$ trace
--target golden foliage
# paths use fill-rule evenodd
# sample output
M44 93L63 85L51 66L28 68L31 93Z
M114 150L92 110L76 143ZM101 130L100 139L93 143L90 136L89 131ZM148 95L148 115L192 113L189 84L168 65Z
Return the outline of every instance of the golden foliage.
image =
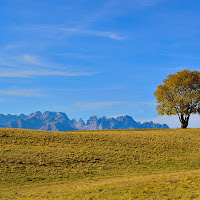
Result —
M162 115L166 114L167 115L179 115L179 118L182 123L181 118L183 119L183 121L188 119L189 121L189 116L192 114L200 113L200 72L196 71L184 70L180 72L177 72L177 74L170 75L162 82L165 84L157 86L157 89L154 94L156 98L159 105L157 106L158 114Z
M157 87L157 91L155 91L155 97L156 97L159 104L157 108L159 114L162 115L164 114L169 115L175 115L179 113L181 113L187 115L192 113L195 114L200 112L200 72L196 71L182 70L184 71L179 72L178 73L173 75L169 75L168 78L163 81L165 85L160 85Z

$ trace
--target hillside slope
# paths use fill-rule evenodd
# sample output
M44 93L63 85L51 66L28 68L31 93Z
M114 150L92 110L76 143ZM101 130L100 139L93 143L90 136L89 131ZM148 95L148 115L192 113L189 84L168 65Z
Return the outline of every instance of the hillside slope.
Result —
M12 129L0 129L0 198L4 199L17 197L22 200L32 194L32 200L43 194L45 198L55 197L56 195L61 199L66 195L72 198L83 199L97 199L98 195L100 199L108 199L115 196L122 196L118 199L131 199L131 195L135 195L133 191L138 191L139 198L150 199L154 197L157 190L157 195L166 196L169 192L172 200L174 198L173 193L182 198L187 194L187 198L193 197L197 198L200 190L200 129L174 130L126 130L59 132L59 133L40 131ZM68 189L64 185L70 185ZM41 193L37 189L42 188Z

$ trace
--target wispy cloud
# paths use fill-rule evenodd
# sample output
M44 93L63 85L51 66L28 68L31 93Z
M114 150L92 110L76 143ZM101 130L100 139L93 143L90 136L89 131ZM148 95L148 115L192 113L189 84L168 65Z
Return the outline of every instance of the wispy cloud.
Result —
M115 32L110 31L106 31L94 30L78 28L74 27L70 28L60 26L46 25L25 25L27 26L20 27L16 27L13 29L20 31L29 31L33 32L33 31L42 33L49 36L50 35L59 36L59 39L61 35L63 37L70 36L83 35L88 36L103 37L116 40L123 40L127 38Z
M78 88L51 88L50 90L54 92L58 91L59 92L75 92L82 91L86 92L86 91L90 92L95 90L96 91L114 90L120 90L125 88L125 86L123 85L112 85L109 87L104 87L90 88L92 87L88 88L80 88L82 87Z
M33 56L28 54L24 54L22 58L22 61L24 61L29 64L37 65L41 65L43 64L39 62L37 58Z
M34 66L34 70L37 67L57 69L63 69L67 67L69 68L72 67L68 65L66 66L62 66L57 64L53 64L46 61L44 61L44 60L41 56L33 55L25 53L17 55L11 55L7 53L8 54L2 53L0 51L0 67L2 66L15 67L19 69L20 67L22 70L23 66L25 69L32 67L30 66Z
M0 102L4 102L5 100L6 99L0 98Z
M33 71L29 70L30 71L13 71L5 70L0 72L0 77L7 77L24 78L40 76L63 76L74 77L87 76L91 76L95 74L97 73L78 72L71 72L55 71L41 70L35 71L37 70Z
M106 102L94 102L84 103L78 102L74 105L77 107L81 107L87 109L96 109L105 107L110 106L124 104L128 103L127 102L119 101L108 101Z
M141 101L129 102L129 106L131 107L142 108L145 106L154 107L157 105L157 102L154 100L150 101Z
M91 76L97 73L93 72L86 72L73 69L73 68L77 68L76 67L68 65L66 66L64 65L51 63L43 61L43 59L39 56L32 55L28 54L24 54L16 56L11 56L3 54L0 54L0 77L14 77L23 78L41 76L67 76L71 77L82 76Z
M92 30L81 30L77 29L75 32L82 34L90 35L98 37L104 37L116 40L124 40L125 38L125 37L113 32L96 31Z
M44 96L44 93L43 95L40 89L13 89L11 90L0 90L0 95L15 96L30 97L39 97Z
M26 47L27 46L23 43L25 42L20 42L22 43L13 43L7 44L4 46L4 50L8 50L19 49Z
M54 54L54 56L67 57L79 59L90 59L96 57L98 56L96 56L88 55L80 53L60 53L58 54Z
M98 8L92 11L88 12L88 13L86 16L82 17L80 21L78 26L79 28L81 27L82 29L88 27L92 24L94 24L98 21L106 20L107 21L115 19L113 18L118 18L125 15L126 16L134 11L134 10L143 9L143 8L155 6L161 2L166 1L164 0L109 0L105 1L101 1L100 6L98 6Z

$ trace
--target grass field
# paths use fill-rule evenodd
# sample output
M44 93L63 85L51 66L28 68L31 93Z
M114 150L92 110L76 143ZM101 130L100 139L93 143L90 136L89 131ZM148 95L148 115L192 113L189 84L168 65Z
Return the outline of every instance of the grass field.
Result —
M120 130L98 131L57 132L59 133L41 131L8 129L0 129L0 199L91 199L179 199L200 199L200 129L190 129L182 130L178 129L170 130Z

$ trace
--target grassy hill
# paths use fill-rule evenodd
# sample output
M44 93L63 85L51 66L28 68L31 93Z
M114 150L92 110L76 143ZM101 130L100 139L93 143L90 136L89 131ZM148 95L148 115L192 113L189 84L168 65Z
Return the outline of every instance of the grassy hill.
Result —
M3 199L103 199L200 199L200 129L172 130L119 130L99 131L51 132L27 130L7 129L0 129L0 198Z

